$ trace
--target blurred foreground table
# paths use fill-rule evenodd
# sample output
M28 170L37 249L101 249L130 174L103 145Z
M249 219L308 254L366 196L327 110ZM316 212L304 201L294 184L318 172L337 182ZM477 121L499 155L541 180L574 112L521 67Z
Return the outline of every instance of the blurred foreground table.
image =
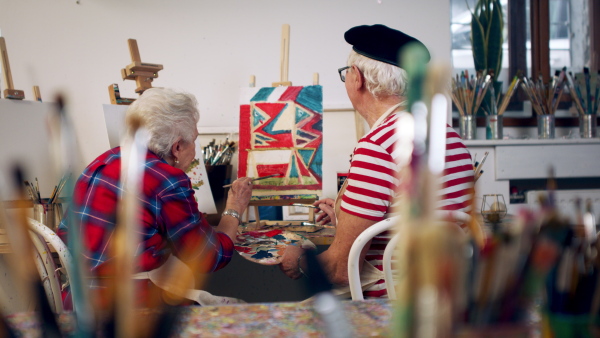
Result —
M249 304L204 307L196 306L185 307L174 336L179 337L199 336L204 337L230 336L243 337L325 337L324 325L320 317L314 310L311 301L300 303L283 303ZM388 300L367 300L363 301L346 301L342 302L346 316L353 327L355 337L388 336L388 325L391 317L392 305ZM34 313L21 313L9 316L8 321L17 331L20 336L27 337L40 337L40 324ZM59 322L61 328L65 334L72 333L74 325L72 313L65 313L60 315ZM144 321L142 317L156 318L157 311L146 309L139 311L138 322L145 322L150 323L155 321Z

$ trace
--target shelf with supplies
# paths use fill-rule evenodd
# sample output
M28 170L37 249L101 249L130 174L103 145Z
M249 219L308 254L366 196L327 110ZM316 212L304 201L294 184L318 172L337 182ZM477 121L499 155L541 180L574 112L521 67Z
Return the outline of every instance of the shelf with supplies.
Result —
M580 139L557 138L551 139L468 140L464 142L474 159L481 159L485 152L489 153L482 168L484 172L476 184L477 203L476 208L480 207L482 196L486 194L502 194L508 203L507 208L509 213L513 214L517 212L519 208L526 205L533 206L538 201L527 200L527 191L545 190L548 176L551 168L556 179L557 192L569 191L569 196L575 196L579 190L585 198L591 198L593 203L593 209L596 215L600 215L600 195L596 196L600 183L600 138ZM568 214L572 212L574 206L567 201L563 205L558 206Z

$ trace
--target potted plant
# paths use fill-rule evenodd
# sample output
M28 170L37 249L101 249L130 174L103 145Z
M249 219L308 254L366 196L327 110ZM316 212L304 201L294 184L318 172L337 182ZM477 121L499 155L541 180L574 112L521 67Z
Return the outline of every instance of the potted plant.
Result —
M504 20L503 15L502 6L499 0L478 0L472 13L471 28L471 40L475 70L482 73L493 75L493 91L489 90L481 109L487 110L487 114L493 114L502 90L502 82L497 81L502 67L502 53Z

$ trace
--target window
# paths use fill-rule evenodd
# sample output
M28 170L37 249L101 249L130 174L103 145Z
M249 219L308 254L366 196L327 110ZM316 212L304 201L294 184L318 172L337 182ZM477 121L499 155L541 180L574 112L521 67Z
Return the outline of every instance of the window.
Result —
M502 69L499 79L506 89L512 77L520 70L530 77L538 74L537 70L547 69L546 74L553 74L555 70L566 67L574 72L580 72L583 66L589 64L590 56L589 29L589 8L594 0L530 0L526 1L512 0L501 0L505 20ZM474 73L474 67L471 49L470 32L471 11L475 8L476 0L451 0L452 63L456 73L466 69ZM534 16L533 29L530 21L532 8L538 13L548 13L548 20L541 20ZM540 45L546 44L549 48L549 53L539 56L539 50L534 48L537 39ZM549 32L544 31L544 26L548 27ZM532 53L539 58L533 57ZM534 41L532 45L532 36Z

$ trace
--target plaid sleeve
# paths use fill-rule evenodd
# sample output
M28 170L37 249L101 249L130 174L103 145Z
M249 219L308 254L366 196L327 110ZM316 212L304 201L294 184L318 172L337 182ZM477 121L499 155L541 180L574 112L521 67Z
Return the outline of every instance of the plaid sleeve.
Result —
M189 261L202 255L202 266L198 267L202 272L212 272L224 267L231 259L233 251L233 242L226 234L214 231L199 211L194 195L189 178L183 175L168 188L158 196L162 201L160 215L165 228L164 230L171 245L173 253L183 261Z

